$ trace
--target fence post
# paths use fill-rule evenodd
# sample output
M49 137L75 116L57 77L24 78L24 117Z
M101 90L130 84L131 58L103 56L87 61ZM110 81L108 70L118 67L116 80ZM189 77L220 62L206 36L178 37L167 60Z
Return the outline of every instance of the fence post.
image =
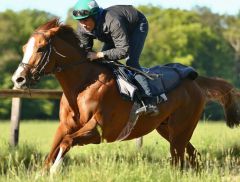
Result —
M10 145L14 147L15 146L18 144L19 136L19 126L21 111L21 98L15 98L17 97L13 98L12 99L11 117L11 123L10 140Z
M137 149L140 149L142 147L143 143L143 137L140 137L136 139L136 145Z

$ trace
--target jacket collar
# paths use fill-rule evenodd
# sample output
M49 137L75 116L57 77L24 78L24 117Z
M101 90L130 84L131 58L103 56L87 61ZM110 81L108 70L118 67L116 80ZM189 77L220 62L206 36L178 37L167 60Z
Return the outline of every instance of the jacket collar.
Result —
M99 12L98 14L94 16L94 19L96 23L94 30L92 32L93 35L95 35L98 29L101 27L102 23L102 18L103 20L105 10L102 8L101 9L100 7Z

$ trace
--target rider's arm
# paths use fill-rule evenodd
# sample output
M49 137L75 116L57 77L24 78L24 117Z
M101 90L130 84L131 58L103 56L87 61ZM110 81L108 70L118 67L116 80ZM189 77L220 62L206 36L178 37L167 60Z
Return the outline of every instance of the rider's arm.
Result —
M128 38L128 34L125 26L120 20L112 19L112 21L110 21L108 27L111 34L112 39L115 46L116 47L102 52L105 58L109 60L119 60L127 57L128 55L129 49Z
M85 49L90 51L91 49L92 51L93 43L93 38L89 35L87 34L85 30L82 30L84 29L80 26L79 25L78 30L77 32L79 37L80 43L80 47L84 48Z

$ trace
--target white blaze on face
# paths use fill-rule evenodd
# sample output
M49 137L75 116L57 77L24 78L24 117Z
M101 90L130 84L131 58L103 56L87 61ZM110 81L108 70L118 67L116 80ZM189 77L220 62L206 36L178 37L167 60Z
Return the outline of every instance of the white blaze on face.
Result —
M24 56L22 62L23 63L28 64L32 55L33 55L33 52L35 43L35 39L33 37L28 41ZM24 78L23 81L19 82L17 82L17 80L20 76L21 74L24 70L25 69L21 66L19 66L12 77L12 80L14 84L14 88L19 88L19 89L25 84L26 80Z
M28 64L31 57L33 53L35 43L35 39L33 36L28 42L24 56L22 62Z

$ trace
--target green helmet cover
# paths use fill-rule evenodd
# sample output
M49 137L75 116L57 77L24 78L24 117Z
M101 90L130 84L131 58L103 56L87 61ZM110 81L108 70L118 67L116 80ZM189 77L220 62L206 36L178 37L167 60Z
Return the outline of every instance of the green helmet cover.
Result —
M85 10L89 11L89 14L88 15L80 16L82 15L76 16L72 15L73 19L78 20L84 19L89 17L90 16L96 15L99 11L99 7L96 1L94 0L79 0L75 5L73 9L73 11L81 11Z

